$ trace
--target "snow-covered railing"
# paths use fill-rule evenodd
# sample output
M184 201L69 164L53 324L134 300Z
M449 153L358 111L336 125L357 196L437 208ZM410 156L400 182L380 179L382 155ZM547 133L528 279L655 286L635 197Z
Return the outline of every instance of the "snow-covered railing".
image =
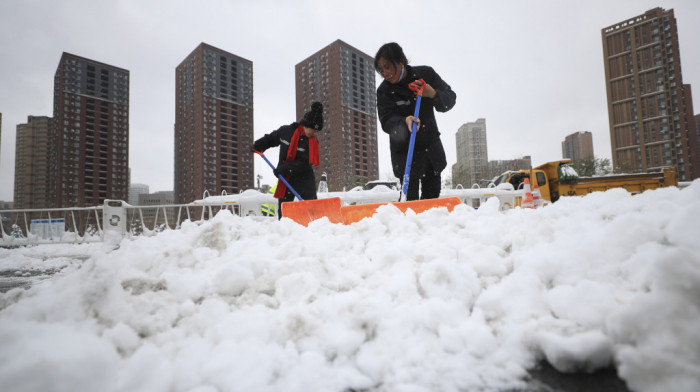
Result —
M501 211L520 206L525 193L524 189L514 190L512 185L507 182L496 187L481 188L475 187L467 189L442 189L440 196L445 197L455 196L460 198L463 203L474 208L478 208L488 199L492 197L497 197L500 202L500 209Z
M7 247L39 244L44 243L79 243L101 241L102 226L102 206L98 207L34 209L17 209L0 211L0 217L2 221L0 228L0 246Z
M220 211L225 209L236 215L256 219L276 219L264 212L277 208L277 201L272 194L261 193L255 190L247 190L238 194L214 196L207 196L190 204L182 204L143 206L133 206L123 201L108 199L102 207L8 210L0 211L2 222L0 246L8 247L52 243L76 243L95 242L139 236L149 236L165 230L179 229L183 221L204 221L210 219ZM489 198L498 196L502 210L520 206L523 190L514 190L510 184L503 184L498 187L461 189L442 189L441 197L457 196L468 206L478 208ZM358 187L342 192L318 192L318 198L340 197L342 205L376 203L399 202L400 192L381 185L368 190Z
M2 223L0 230L0 247L11 247L42 244L102 242L106 237L116 238L133 237L143 235L148 236L166 230L179 229L184 220L199 221L207 220L225 208L236 214L240 213L238 206L225 203L209 203L205 206L190 204L174 205L133 206L118 200L107 200L103 206L77 208L31 209L1 210Z
M457 196L466 204L476 209L490 197L499 197L502 210L509 209L520 205L524 190L514 190L511 184L505 183L497 187L481 188L476 187L468 189L442 189L440 196L445 197ZM263 216L262 209L263 205L277 206L277 201L272 194L263 194L253 190L248 190L239 194L233 195L210 196L194 202L195 205L221 204L238 206L241 216ZM317 195L319 199L337 197L341 199L341 204L346 205L376 203L399 202L400 192L383 185L378 185L368 191L359 186L348 191L336 192L319 192Z

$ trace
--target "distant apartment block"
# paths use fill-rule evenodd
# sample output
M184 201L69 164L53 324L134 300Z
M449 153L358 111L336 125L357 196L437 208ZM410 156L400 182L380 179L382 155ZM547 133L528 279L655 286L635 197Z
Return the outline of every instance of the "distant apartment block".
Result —
M173 228L177 226L177 209L173 207L157 208L142 208L141 211L143 218L143 222L147 228L152 229L152 228L167 224L168 227ZM138 197L137 204L142 207L153 206L165 206L174 204L174 193L166 191L164 192L160 192L148 194L140 194Z
M105 199L127 200L128 194L129 131L129 71L124 69L63 52L54 78L54 128L50 160L53 170L52 197L53 207L95 206L103 204Z
M128 203L131 205L139 205L139 196L142 194L149 194L149 186L146 184L134 183L130 185L129 192L129 196Z
M456 140L456 151L457 155L456 160L452 175L452 181L454 185L460 184L466 188L470 187L474 184L478 184L482 185L490 179L488 159L487 136L485 119L481 118L474 122L466 123L459 128L455 136Z
M316 171L316 180L320 181L320 173L327 172L329 191L339 191L361 185L371 180L377 180L379 175L378 163L375 70L373 58L339 39L295 65L296 109L297 120L301 119L314 101L320 101L324 106L324 130L316 134L319 140L321 156L320 166Z
M680 180L689 180L700 177L700 162L695 132L690 85L683 85L677 26L673 9L654 8L641 15L617 23L601 30L603 48L613 166L615 171L636 172L657 171L666 166L677 166Z
M19 209L28 209L51 208L51 202L52 166L49 160L52 141L53 118L45 116L29 116L26 124L18 124L16 134L15 161L14 190L14 206Z
M562 143L562 157L565 159L570 159L573 161L577 161L585 159L593 159L594 155L592 137L592 133L588 131L579 131L571 134L565 137L565 139Z
M179 205L203 198L205 191L210 195L231 194L254 187L253 155L249 150L254 141L253 96L253 62L201 42L176 68L176 114L174 130L175 136L175 151L174 190L175 200Z
M493 179L507 171L529 170L532 169L531 156L522 156L524 157L508 160L493 160L488 162L489 168L489 178Z

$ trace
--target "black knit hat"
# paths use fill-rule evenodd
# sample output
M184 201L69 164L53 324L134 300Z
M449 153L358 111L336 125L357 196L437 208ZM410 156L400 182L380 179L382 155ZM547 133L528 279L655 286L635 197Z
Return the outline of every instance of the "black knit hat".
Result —
M319 131L323 129L323 105L319 102L313 102L311 106L311 110L305 113L300 123L302 125Z

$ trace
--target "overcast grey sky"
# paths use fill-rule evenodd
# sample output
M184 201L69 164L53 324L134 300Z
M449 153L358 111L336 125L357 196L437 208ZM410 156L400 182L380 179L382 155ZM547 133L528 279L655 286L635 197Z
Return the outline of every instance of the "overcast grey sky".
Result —
M296 0L292 1L76 0L0 0L0 112L2 116L2 142L0 160L0 201L13 199L15 133L17 124L26 123L28 115L53 115L53 78L63 51L130 70L130 163L132 182L149 184L151 192L173 189L173 144L175 68L201 41L253 61L255 138L295 120L294 65L339 38L372 57L383 43L394 41L402 45L412 65L432 65L457 94L457 103L451 111L437 116L450 167L456 160L454 134L462 124L486 118L489 159L510 159L531 154L534 165L561 158L561 142L566 135L579 131L591 131L596 157L611 158L602 52L601 29L656 8L674 9L679 31L683 82L694 86L697 114L700 110L700 0L590 0L372 1ZM379 132L380 178L385 179L391 172L386 134ZM274 179L267 165L256 157L256 174L263 174L265 184Z

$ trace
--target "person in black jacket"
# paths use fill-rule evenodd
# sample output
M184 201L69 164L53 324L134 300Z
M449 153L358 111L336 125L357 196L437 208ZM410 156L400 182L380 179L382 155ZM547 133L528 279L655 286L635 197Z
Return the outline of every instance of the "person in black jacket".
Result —
M256 152L263 152L270 148L280 146L278 163L274 173L277 178L280 174L288 181L290 186L305 200L312 200L317 199L315 179L312 165L319 166L320 162L319 146L315 134L323 129L323 105L319 102L313 102L310 112L306 112L301 121L285 125L255 141L252 150ZM281 220L282 214L282 203L295 200L295 194L285 185L283 181L279 181L274 197L278 199L277 215Z
M417 131L411 165L407 195L407 200L419 200L419 184L421 190L420 199L439 198L441 186L441 173L447 165L446 158L435 117L434 109L440 112L446 112L455 105L456 95L448 84L429 66L410 66L402 48L396 43L383 44L377 52L374 62L375 69L384 79L377 90L377 101L378 115L383 131L389 135L393 174L403 182L413 121L417 123ZM408 88L410 83L417 83L418 87L423 85L421 78L425 82L418 118L414 117L417 93Z

